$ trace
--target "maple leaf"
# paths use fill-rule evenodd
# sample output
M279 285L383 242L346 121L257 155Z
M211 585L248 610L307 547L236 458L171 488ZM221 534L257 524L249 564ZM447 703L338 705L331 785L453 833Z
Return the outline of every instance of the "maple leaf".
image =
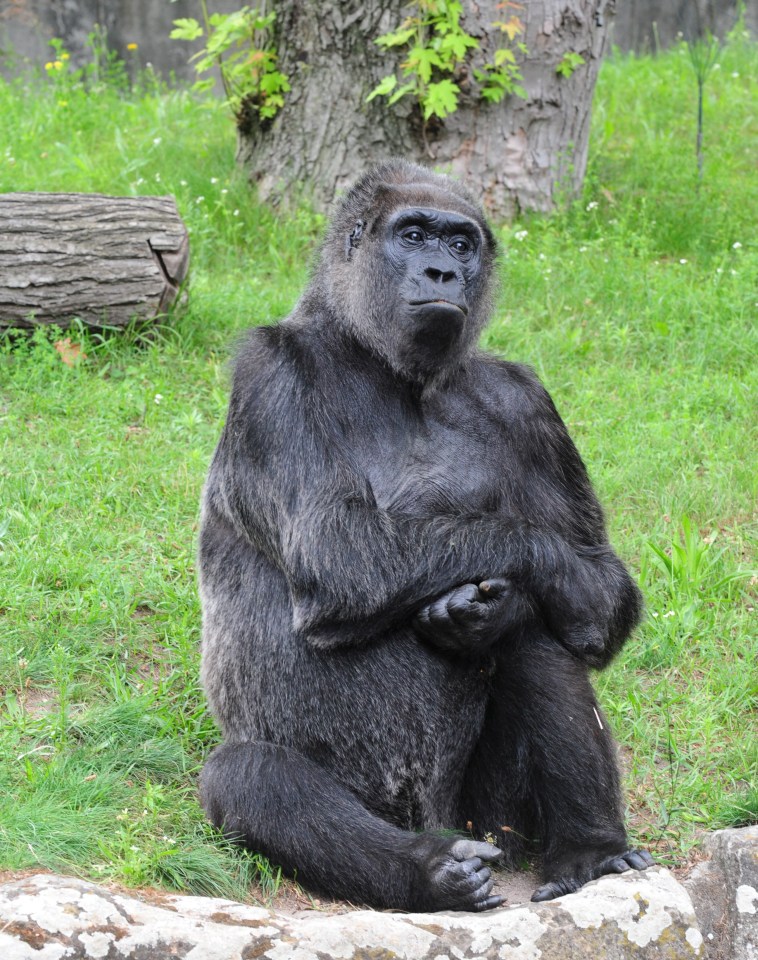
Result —
M422 47L417 45L410 50L407 61L401 65L406 73L415 71L423 83L429 83L431 76L433 67L443 67L444 65L439 56L434 50Z
M452 81L448 79L429 84L424 104L424 117L426 121L433 115L443 118L456 110L459 87Z
M69 337L57 341L53 343L54 348L59 354L63 363L70 367L74 367L78 362L87 359L87 354L83 352L80 344L73 343Z
M492 24L503 32L506 33L510 41L513 41L515 37L524 32L524 24L518 17L513 16L507 21L497 21Z

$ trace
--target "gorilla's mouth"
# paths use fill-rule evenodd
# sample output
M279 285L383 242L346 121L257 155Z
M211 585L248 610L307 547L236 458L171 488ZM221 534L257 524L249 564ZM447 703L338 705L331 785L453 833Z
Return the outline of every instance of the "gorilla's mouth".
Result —
M465 317L468 313L468 308L466 304L458 303L440 298L438 299L419 299L409 301L409 305L413 307L432 307L436 309L442 308L441 312L446 313L449 311L454 311L461 314Z

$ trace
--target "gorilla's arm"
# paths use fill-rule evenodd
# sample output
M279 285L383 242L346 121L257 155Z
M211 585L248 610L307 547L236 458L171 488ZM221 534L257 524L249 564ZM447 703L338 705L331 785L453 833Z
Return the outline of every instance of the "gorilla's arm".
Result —
M603 513L579 454L547 391L529 368L487 357L480 363L476 379L482 404L503 433L496 442L503 450L503 473L518 474L518 487L528 499L529 514L541 529L556 531L571 547L570 560L559 569L537 568L532 571L529 593L524 592L527 582L491 581L499 585L494 596L483 597L476 584L467 584L437 597L419 612L414 623L418 633L445 649L463 651L473 637L474 648L489 645L502 633L537 615L572 653L594 666L604 666L614 656L639 620L642 607L640 591L608 543Z
M256 331L237 365L228 419L211 468L205 495L206 523L212 523L214 511L283 573L292 594L295 628L314 645L329 647L373 638L394 624L409 622L415 613L439 594L467 582L480 582L496 574L514 578L542 607L561 584L570 587L582 562L560 535L537 530L525 522L495 515L418 520L379 509L370 488L340 455L340 437L330 435L329 410L320 405L303 372L277 343L282 328ZM591 627L585 610L566 606L559 630L580 634Z

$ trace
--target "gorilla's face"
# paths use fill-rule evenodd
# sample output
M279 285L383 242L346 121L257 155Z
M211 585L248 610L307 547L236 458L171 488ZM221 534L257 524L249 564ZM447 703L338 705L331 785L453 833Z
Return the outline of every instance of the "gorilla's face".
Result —
M485 217L474 198L456 181L401 161L390 161L370 172L348 193L334 217L322 252L319 270L310 286L312 309L325 300L329 319L347 330L377 358L406 380L423 385L442 384L465 362L490 314L496 243Z
M478 279L482 270L482 250L484 239L479 224L460 213L426 207L408 207L397 210L386 223L382 253L385 263L385 275L389 280L393 295L388 303L388 289L383 294L389 336L401 368L417 376L428 376L462 352L469 323L470 308L478 292Z

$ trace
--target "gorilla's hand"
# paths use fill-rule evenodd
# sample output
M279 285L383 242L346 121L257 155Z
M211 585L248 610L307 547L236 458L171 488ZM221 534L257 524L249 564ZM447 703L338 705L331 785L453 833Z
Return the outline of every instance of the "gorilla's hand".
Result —
M592 666L600 666L604 664L608 641L607 632L602 630L594 622L581 620L574 623L564 624L558 628L559 639L569 652L582 661Z
M489 866L501 858L503 852L489 843L463 839L434 837L427 834L420 834L416 844L418 875L415 900L412 909L422 912L433 912L447 910L466 910L478 912L489 910L502 905L504 897L492 893L494 883Z
M547 627L572 654L583 662L596 667L604 665L613 653L612 635L614 630L614 604L615 590L608 590L606 581L614 578L615 571L612 563L603 568L602 559L603 552L585 550L562 576L548 580L542 593L540 607Z
M476 584L466 583L442 595L420 610L413 621L413 626L417 634L430 643L443 650L459 653L483 653L499 638L525 621L532 611L529 599L510 579L493 579Z

